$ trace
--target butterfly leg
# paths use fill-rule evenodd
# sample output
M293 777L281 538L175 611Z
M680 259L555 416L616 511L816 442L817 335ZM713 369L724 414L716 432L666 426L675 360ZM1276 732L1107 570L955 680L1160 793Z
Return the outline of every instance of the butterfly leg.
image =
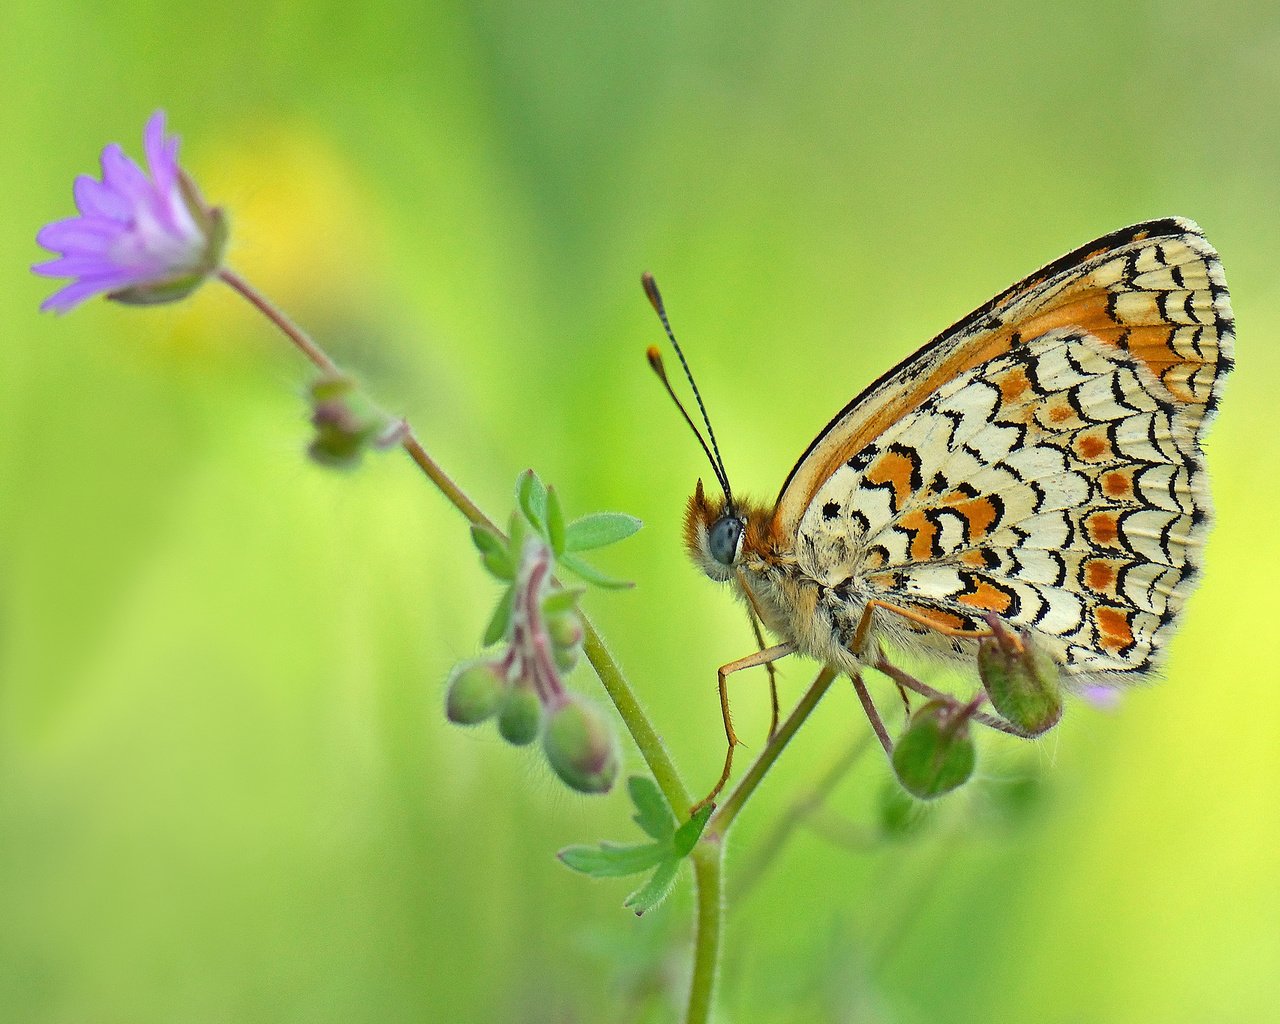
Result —
M732 726L727 689L728 676L740 670L768 664L796 651L795 644L788 642L763 649L755 653L722 666L717 670L719 695L727 743L725 760L721 776L711 791L691 808L692 813L714 801L727 782L731 773L734 749L740 742Z
M772 661L764 663L768 674L771 704L771 721L767 739L772 740L778 729L780 714L776 675L776 670ZM767 647L758 616L750 609L749 614L753 631L759 650L764 651Z
M879 741L887 754L892 757L893 745L886 728L879 714L860 674L854 672L850 677L861 704Z
M993 635L990 630L957 629L941 623L922 612L918 612L908 608L871 598L865 605L855 632L852 647L855 657L861 657L875 611L878 607L943 635L969 639L978 639Z

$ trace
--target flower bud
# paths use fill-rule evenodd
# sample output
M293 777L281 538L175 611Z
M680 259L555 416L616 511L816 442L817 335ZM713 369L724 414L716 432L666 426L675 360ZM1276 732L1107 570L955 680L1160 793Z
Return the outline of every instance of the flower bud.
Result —
M962 706L942 701L930 701L917 710L893 750L892 761L895 772L904 789L919 799L930 800L951 791L967 781L974 769L976 758L975 746L969 732L968 721L973 705Z
M554 645L558 648L571 648L580 646L584 637L584 632L581 620L578 614L573 611L565 611L547 615L545 620L547 631Z
M1063 709L1060 687L1060 668L1056 660L1028 630L1016 636L1003 627L996 619L991 622L993 635L980 641L977 657L979 674L992 705L998 713L1029 736L1038 736L1058 723Z
M340 375L330 374L317 379L310 388L313 413L311 421L316 431L307 452L313 460L322 465L342 469L351 469L358 465L365 449L384 450L399 443L404 437L404 424L396 422L370 402L358 389L353 379Z
M455 668L450 678L446 699L446 714L449 720L457 724L470 725L481 723L496 713L508 688L507 684L497 665L482 660L462 663Z
M605 793L612 787L619 770L619 760L615 738L605 719L590 705L577 700L568 700L552 712L544 736L544 747L549 764L565 784L581 793Z
M542 704L533 688L520 682L509 690L498 713L497 728L502 738L514 746L526 745L536 739L542 726L543 716Z

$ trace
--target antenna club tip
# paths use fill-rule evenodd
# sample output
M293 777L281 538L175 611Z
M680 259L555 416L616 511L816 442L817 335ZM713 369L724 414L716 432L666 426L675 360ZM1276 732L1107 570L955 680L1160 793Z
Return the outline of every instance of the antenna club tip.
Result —
M651 365L656 366L662 364L662 357L659 349L656 345L652 345L647 348L646 357Z
M642 285L646 295L654 309L661 314L663 307L662 299L655 280L651 272L645 271L642 275L641 279Z

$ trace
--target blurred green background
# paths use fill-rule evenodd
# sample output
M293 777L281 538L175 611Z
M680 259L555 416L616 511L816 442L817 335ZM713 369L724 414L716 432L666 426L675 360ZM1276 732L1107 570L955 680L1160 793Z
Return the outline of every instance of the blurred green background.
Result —
M1238 366L1209 446L1220 523L1165 678L1106 714L1079 703L1038 747L987 741L978 782L915 841L852 850L831 839L868 820L887 769L867 757L833 793L824 829L802 829L730 915L721 1016L735 1021L1254 1021L1273 1018L1280 995L1280 723L1276 696L1280 384L1280 15L1274 5L1191 2L955 5L442 3L158 4L17 0L0 11L0 79L5 109L0 234L0 742L0 1020L20 1022L583 1022L669 1019L666 991L682 989L689 889L640 923L619 907L630 886L573 877L551 855L566 843L633 836L624 796L580 800L557 785L535 755L443 722L443 677L474 650L494 597L456 513L395 453L342 477L305 462L307 367L223 287L154 311L94 303L62 319L35 313L53 285L28 274L38 226L71 213L70 183L111 139L138 155L144 118L163 106L207 195L231 210L234 262L361 375L484 507L505 515L515 474L532 464L564 494L570 513L613 507L642 516L648 528L600 560L641 585L624 595L592 594L589 605L695 791L711 784L723 752L713 668L752 649L739 608L687 564L678 537L683 501L706 465L643 362L659 333L637 279L653 269L701 380L736 487L769 498L815 431L867 381L996 291L1071 247L1137 219L1173 214L1196 218L1222 253L1239 322ZM834 689L740 821L728 870L740 878L768 830L867 726L848 687ZM768 720L762 686L745 680L735 701L739 731L758 750ZM795 700L813 668L785 665L782 695Z

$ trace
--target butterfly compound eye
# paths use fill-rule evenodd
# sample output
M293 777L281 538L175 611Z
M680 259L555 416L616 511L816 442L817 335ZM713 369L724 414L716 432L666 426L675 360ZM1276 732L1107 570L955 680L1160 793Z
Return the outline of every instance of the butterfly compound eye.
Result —
M708 549L712 557L722 565L731 566L735 563L743 531L742 521L735 517L725 515L716 520L708 532Z

